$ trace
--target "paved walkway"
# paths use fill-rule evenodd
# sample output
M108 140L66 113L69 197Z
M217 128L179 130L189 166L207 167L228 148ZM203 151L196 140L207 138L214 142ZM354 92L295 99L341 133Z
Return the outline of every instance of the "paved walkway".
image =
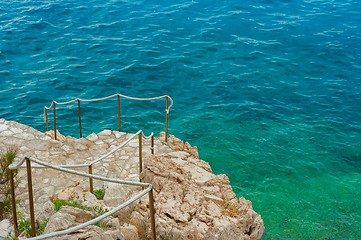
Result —
M85 138L77 139L70 137L58 136L59 141L51 138L51 132L43 133L32 128L15 122L0 119L0 151L4 152L7 148L12 147L18 150L17 161L27 156L32 156L42 161L57 165L81 164L88 163L93 160L117 147L133 135L115 131L105 130L97 134L91 134ZM93 166L93 173L99 175L111 178L132 180L139 181L139 142L138 137L132 140L123 148ZM48 201L50 197L58 193L64 189L81 184L89 189L89 179L82 177L49 169L32 169L35 208L35 212L41 211L44 203ZM102 188L106 191L105 201L108 201L107 205L114 205L125 198L130 187L126 187L111 183L105 183L94 179L94 189ZM28 194L27 187L26 168L21 168L18 174L20 181L16 191L16 196L19 203L18 210L28 213ZM155 139L155 154L170 152L170 148L158 139ZM150 140L143 140L143 163L150 157ZM77 170L87 172L88 167L75 169ZM114 204L110 204L114 200Z

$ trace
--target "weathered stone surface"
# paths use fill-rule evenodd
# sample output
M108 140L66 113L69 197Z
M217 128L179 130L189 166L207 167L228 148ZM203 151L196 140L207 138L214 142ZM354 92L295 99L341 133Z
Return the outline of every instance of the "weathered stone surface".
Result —
M74 187L67 188L55 195L54 198L60 199L61 200L78 199L82 199L83 198L85 193L87 190L83 185L78 182L76 186Z
M124 224L126 225L119 227L120 231L124 237L124 240L129 240L138 239L142 239L139 237L138 230L134 225L128 224Z
M95 215L94 213L77 208L72 207L68 206L63 206L60 210L50 217L49 221L44 231L44 233L50 233L56 231L63 230L87 221L91 220Z
M196 236L200 239L229 239L230 236L236 239L258 239L263 235L264 226L261 217L253 211L251 204L247 201L243 199L238 200L232 190L229 184L229 178L225 175L214 175L208 171L191 156L184 160L176 154L172 153L153 158L146 163L144 172L142 173L143 181L151 183L155 188L156 192L157 226L158 232L167 233L167 239L192 239Z
M98 136L109 136L113 133L112 132L111 130L105 130L101 131L99 134L98 132Z
M107 229L115 230L120 229L121 225L120 227L120 222L118 218L109 217L105 219L104 219L100 222L101 224L107 227Z
M228 177L224 174L214 175L208 163L198 159L198 149L173 136L169 137L168 143L162 142L165 136L162 132L160 138L155 140L155 150L156 156L150 156L150 141L143 140L143 171L141 175L142 181L151 183L154 189L157 235L161 239L260 239L264 230L263 220L252 208L252 203L242 198L238 200L230 185ZM58 212L54 214L49 197L75 201L85 206L101 209L115 207L142 189L140 188L94 180L94 189L105 189L105 196L104 201L97 200L93 194L89 193L89 179L53 170L37 169L32 171L34 185L36 218L39 223L50 219L45 232L50 232L71 227L95 217L98 213L65 207ZM15 122L0 119L0 150L4 151L9 145L18 146L18 158L33 156L56 165L88 163L118 146L132 135L115 131L105 130L98 134L92 134L85 138L79 139L64 136L57 132L58 140L54 140L54 132L50 131L44 134L29 127ZM91 226L69 235L52 239L149 239L151 235L150 231L149 200L145 195L139 200L108 218L101 221L102 228ZM136 139L126 146L93 166L93 173L116 179L131 179L135 182L139 180L138 140ZM26 178L25 170L21 169L18 174L19 182L17 198L19 202L18 209L26 214L28 210L28 202ZM87 172L88 168L79 168L75 170Z
M4 131L9 128L8 127L6 124L5 124L0 124L0 131Z
M57 237L52 238L52 239L57 240L86 240L84 239L93 240L124 240L124 237L120 230L115 230L105 231L101 228L93 225L87 227L69 235L68 235Z
M12 132L8 130L4 130L6 131L1 131L0 134L0 136L5 137L13 135L13 132Z
M67 229L71 227L75 224L75 221L76 217L70 214L62 213L60 211L56 213L50 218L44 231L44 234L49 233L56 231Z
M181 139L176 138L174 135L170 135L168 139L168 143L171 148L175 151L183 151L187 152L194 157L197 158L199 157L197 147L192 147L188 142L184 143ZM160 137L160 139L165 139L165 135L164 132L161 132Z
M36 219L38 223L42 223L48 221L53 214L55 213L54 205L50 200L46 202L45 203L42 208L40 213L36 215Z
M126 135L126 133L117 131L113 131L114 134L117 139L125 135Z
M83 194L83 201L79 201L84 205L90 207L99 207L106 208L105 204L104 204L97 199L94 194L90 193L91 192L87 192Z
M57 141L63 142L67 141L71 141L75 139L75 138L68 136L66 136L62 135L57 129ZM51 138L51 139L55 139L55 134L53 130L52 130L45 132L45 135Z
M9 220L7 219L3 219L5 220L0 221L0 239L5 239L10 235L12 231L12 227Z
M93 142L96 142L94 141L98 140L98 136L94 133L93 133L89 135L85 138Z

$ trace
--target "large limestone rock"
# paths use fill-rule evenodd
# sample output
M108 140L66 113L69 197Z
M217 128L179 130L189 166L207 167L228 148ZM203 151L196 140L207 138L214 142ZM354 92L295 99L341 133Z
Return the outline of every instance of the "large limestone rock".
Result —
M93 225L91 225L83 229L81 229L71 234L52 238L53 239L70 239L74 240L87 239L96 239L103 240L101 239L112 240L125 240L129 238L125 238L121 231L123 230L118 221L120 220L110 217L104 220L99 224L103 228ZM73 227L90 220L97 216L94 212L82 210L82 209L67 206L63 206L60 210L50 217L49 221L44 231L44 234L50 233L67 229Z
M207 162L194 158L193 155L182 152L173 152L155 157L146 162L145 168L142 173L143 181L151 183L154 187L155 191L155 200L157 232L168 239L260 239L264 230L263 222L260 216L252 208L252 204L243 198L237 199L230 185L227 175L213 175ZM143 204L148 204L145 200Z
M0 221L0 239L5 239L9 237L13 229L12 228L10 221L7 219L5 219Z

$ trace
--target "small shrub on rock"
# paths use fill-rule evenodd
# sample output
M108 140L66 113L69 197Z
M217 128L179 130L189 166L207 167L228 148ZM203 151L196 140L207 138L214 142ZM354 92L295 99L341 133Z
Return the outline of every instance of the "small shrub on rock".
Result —
M5 153L0 156L0 220L1 220L8 217L11 211L11 197L10 176L10 169L8 169L8 167L14 160L16 156L17 151L13 149L8 149ZM17 172L18 171L14 171L14 177L16 176Z
M103 199L105 195L105 191L102 189L99 189L95 190L92 192L96 197L98 200L103 200Z

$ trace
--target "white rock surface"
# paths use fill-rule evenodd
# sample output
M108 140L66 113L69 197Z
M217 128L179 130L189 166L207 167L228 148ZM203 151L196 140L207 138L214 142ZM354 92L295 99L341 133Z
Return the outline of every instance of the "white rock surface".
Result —
M13 230L13 229L10 223L9 219L5 219L1 221L0 222L0 239L6 239Z
M111 178L139 180L140 176L142 181L151 183L154 188L156 215L156 227L158 238L163 239L260 239L264 230L263 220L252 208L252 203L243 198L237 199L230 185L227 175L214 175L208 163L198 159L198 149L173 136L169 136L169 142L164 144L164 133L161 133L160 139L155 139L155 156L150 155L150 141L143 140L143 172L139 177L138 143L137 139L119 151L93 166L93 173ZM97 200L89 191L89 179L47 169L34 169L32 172L36 218L40 223L49 219L45 233L67 228L88 220L93 217L95 213L64 207L58 212L54 214L50 200L56 198L77 201L85 206L105 209L118 205L141 189L94 180L94 189L105 189L104 201ZM64 136L57 132L58 140L53 140L55 132L51 131L44 134L30 127L0 118L0 151L4 152L10 145L18 148L18 160L26 156L34 156L43 161L58 165L88 163L118 146L133 135L115 131L105 130L98 134L92 134L85 138L79 139ZM134 204L118 212L114 217L102 221L103 229L96 226L90 226L71 235L53 239L150 239L149 203L148 197L144 196ZM19 169L19 185L16 190L18 204L17 209L27 215L28 211L28 199L25 169ZM10 222L1 221L0 229L11 229ZM88 168L78 168L77 170L88 172Z

